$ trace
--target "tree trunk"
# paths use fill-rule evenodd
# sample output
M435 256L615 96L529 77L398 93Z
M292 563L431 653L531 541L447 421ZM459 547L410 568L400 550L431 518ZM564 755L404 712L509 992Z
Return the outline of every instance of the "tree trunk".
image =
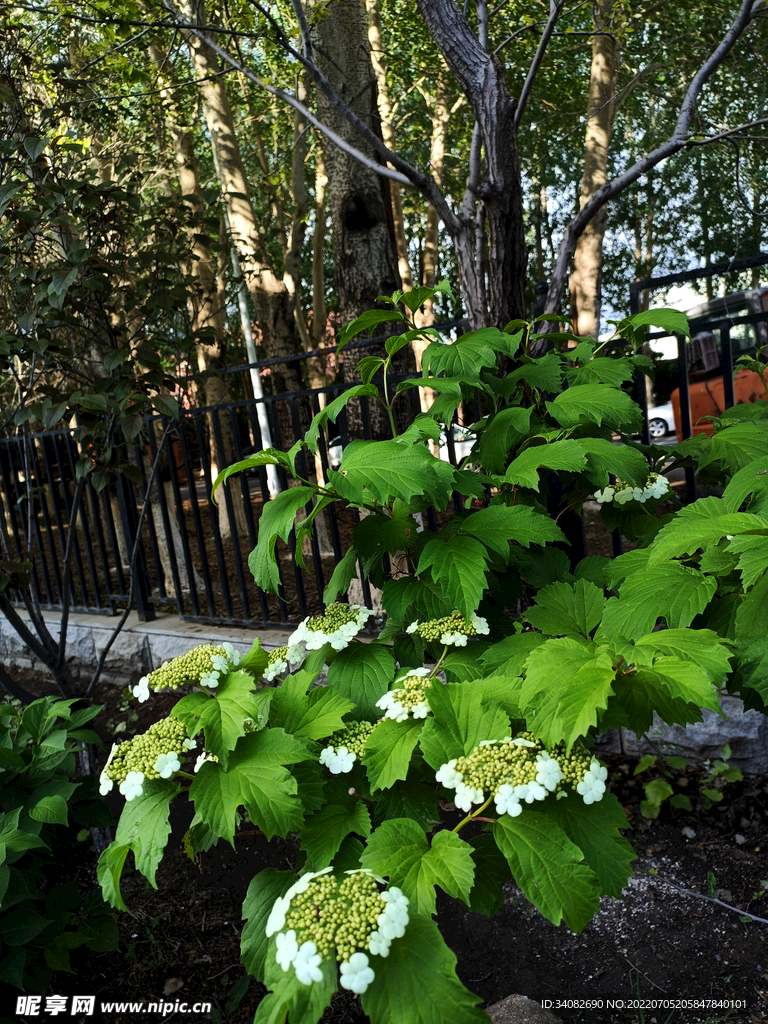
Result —
M377 305L377 297L393 293L400 285L389 182L331 143L324 146L327 189L335 249L336 279L340 318L345 324ZM317 16L312 30L318 67L344 101L370 129L380 133L376 84L371 62L364 0L332 0L311 6ZM319 117L343 138L358 146L377 163L378 157L372 146L364 142L323 93L319 91L317 101ZM381 355L381 345L346 350L343 362L343 378L348 382L355 380L354 365L365 355ZM387 417L378 405L370 403L368 407L369 426L374 437L386 438L391 436ZM347 429L350 437L362 437L364 432L364 419L360 401L352 401L346 408Z
M327 309L325 299L325 285L324 264L326 225L325 201L327 184L327 178L322 150L318 147L316 167L315 188L315 223L312 242L312 290L313 298L312 321L312 348L320 348L325 346L327 338ZM327 383L324 363L314 358L309 360L311 387L320 387Z
M462 295L467 317L473 329L491 325L502 327L511 319L525 316L525 286L527 255L516 127L514 119L515 104L506 89L504 65L497 56L490 54L474 34L459 7L449 0L416 0L429 32L466 96L476 121L476 155L467 185L467 197L456 223L445 224L451 235L461 281ZM487 16L486 3L479 2L478 12Z
M324 147L328 194L335 248L339 310L343 322L348 322L375 306L378 295L391 293L400 286L388 181L362 165L332 142ZM375 76L372 68L366 28L364 0L330 0L322 5L313 3L313 10L319 15L313 28L318 66L340 96L365 124L379 132ZM358 135L321 91L318 95L319 117L343 138L357 145L373 160L379 160L372 147L361 145Z
M262 343L267 357L287 356L297 352L292 300L284 281L279 278L272 269L249 195L249 185L245 172L231 110L217 55L193 33L187 32L185 36L188 45L208 129L212 144L233 243L239 253L245 282L252 299L262 334ZM276 392L283 393L299 390L301 384L296 367L290 364L283 364L272 368L271 378ZM204 4L186 0L183 6L186 17L195 24L205 24ZM293 443L293 430L290 420L290 412L280 402L281 442Z
M384 142L393 153L397 150L387 78L387 68L381 33L381 22L378 0L365 0L368 19L368 35L371 51L371 61L377 83L378 99L378 107L381 119L381 132ZM399 271L403 290L413 289L413 275L409 259L400 186L393 182L390 186L394 231Z
M434 94L430 94L425 88L420 90L425 101L432 110L432 124L430 148L430 169L437 186L442 186L448 126L452 115L466 102L463 96L450 108L448 104L448 69L442 61L437 78ZM434 287L437 282L439 244L439 215L434 205L430 203L427 212L422 252L421 285L430 288ZM434 322L434 304L431 299L424 303L423 311L419 311L415 318L418 326L431 326ZM417 368L421 371L421 357L422 347L417 354Z
M442 60L433 96L425 89L420 90L425 101L432 108L432 125L430 149L430 169L436 184L442 186L448 124L452 115L462 103L463 98L451 109L448 105L448 70ZM421 285L428 288L434 287L437 282L439 243L439 215L434 205L430 203L427 212L422 254ZM435 321L434 302L429 298L413 317L418 327L432 326ZM427 412L436 398L436 392L429 388L419 388L419 399L421 410ZM418 373L422 372L422 357L428 342L426 338L418 338L412 344ZM433 440L429 446L435 456L439 456L439 444Z
M291 188L292 210L289 221L279 189L271 181L273 173L263 139L257 127L263 118L253 106L247 88L247 79L240 74L239 78L244 102L250 114L250 139L255 146L260 168L263 176L262 183L269 193L274 217L274 229L282 247L284 267L283 279L294 306L295 325L305 351L312 347L305 315L301 302L301 255L305 236L309 201L306 186L306 165L308 153L308 137L306 120L302 114L294 111L294 126L291 168ZM297 98L303 103L307 103L307 92L304 80L299 75L296 85Z
M202 223L204 205L192 128L187 124L180 106L174 99L169 83L163 83L162 95L166 126L172 139L174 163L180 192L188 211L187 234L190 246L188 302L192 331L196 341L198 370L206 375L204 383L204 403L210 410L230 400L228 378L218 372L225 367L227 337L225 315L226 294L212 254L206 242ZM235 461L235 446L229 417L212 411L208 418L210 457L212 476ZM228 538L232 532L226 502L220 501L218 505L219 528L222 538ZM247 537L248 526L243 505L235 500L233 504L235 519L240 536ZM151 45L150 52L159 72L167 62L167 57L157 46ZM223 451L216 444L216 432L221 436Z
M619 55L619 47L615 37L605 32L609 28L615 0L597 0L595 23L596 33L593 37L591 69L580 205L581 210L608 179L608 152L614 118L615 95ZM574 329L577 334L598 338L601 310L601 286L603 242L607 221L607 210L604 205L586 226L576 245L570 282L571 300L575 310Z

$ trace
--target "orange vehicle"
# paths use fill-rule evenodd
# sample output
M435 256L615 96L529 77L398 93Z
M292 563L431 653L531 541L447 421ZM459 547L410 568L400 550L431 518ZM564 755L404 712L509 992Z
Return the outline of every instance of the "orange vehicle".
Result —
M718 417L725 409L723 377L720 375L714 378L695 382L689 381L690 409L692 432L693 436L702 433L711 436L713 432L712 420L701 420L701 417L710 416ZM734 376L735 404L751 403L768 398L760 377L757 373L747 370L740 370ZM677 438L678 442L683 440L679 389L675 389L671 396ZM768 383L768 366L763 374Z
M765 320L751 323L732 323L734 319L756 314L768 314L768 286L713 300L689 311L688 315L692 339L687 345L690 406L692 433L713 435L712 421L700 419L707 416L717 417L726 410L725 391L721 365L722 338L721 325L724 321L729 322L729 336L733 360L743 355L754 356L758 347L768 344L768 325ZM734 375L734 404L752 403L765 400L768 396L760 374L749 370L738 370ZM675 389L671 394L677 440L683 440L679 389ZM768 366L762 375L768 382Z

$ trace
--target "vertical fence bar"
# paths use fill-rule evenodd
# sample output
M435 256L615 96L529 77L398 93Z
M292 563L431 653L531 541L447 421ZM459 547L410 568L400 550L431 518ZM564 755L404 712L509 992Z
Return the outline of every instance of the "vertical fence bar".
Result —
M211 505L207 502L207 524L211 529L214 552L220 578L222 597L227 618L232 618L232 607L231 596L221 535L219 529L218 518ZM211 480L211 467L208 447L202 422L202 413L195 418L196 429L204 480ZM215 615L215 597L209 583L210 567L204 536L200 538L200 546L206 565L206 587L212 606L212 611ZM195 489L194 502L199 505Z
M45 554L46 547L55 562L56 556L47 501L43 498L39 503L40 516L36 508L32 509L31 522L37 541L43 578L46 590L48 607L54 607L56 602L53 594L58 594L61 601L61 580L58 562L54 568L50 566ZM26 435L25 440L27 447L27 459L25 463L30 473L29 487L37 489L38 494L43 495L45 486L40 471L34 435ZM42 528L40 521L41 514L43 522ZM78 549L75 543L76 554Z
M58 449L57 453L63 485L66 478L66 470L68 466L70 482L76 480L76 468L78 451L70 433L68 431L64 436L65 457L62 457L61 448ZM81 590L83 608L88 606L88 594L80 546L75 537L74 548L74 560L76 572L72 572L72 596L74 602L74 579L78 579ZM86 552L94 579L96 574L93 563L87 518L85 512L87 496L93 491L87 483L84 498L81 504L81 516L83 527L84 542L87 546ZM64 508L70 521L69 529L76 529L76 524L71 522L71 507L65 487L63 493Z
M87 490L91 518L94 526L94 535L99 564L104 576L104 601L111 614L117 613L111 590L109 558L106 545L104 518L100 509L100 495L90 486Z
M172 476L172 485L177 506L180 531L190 589L189 593L193 616L197 617L201 615L192 554L184 509L183 497L177 474L174 472ZM194 467L189 445L187 423L190 419L190 414L182 411L179 433L184 468L190 499L190 508L196 535L200 541L198 530L199 512L197 506L197 499ZM208 575L206 571L205 578L207 586Z
M105 545L103 556L107 581L107 595L112 613L116 612L115 601L127 598L127 583L124 574L112 509L108 490L104 489L97 497L97 501L101 504L100 518L106 529L106 533L104 537ZM110 574L113 568L115 575L115 587L113 588Z
M678 391L680 404L681 429L684 440L692 436L691 410L687 361L688 353L685 335L677 334L678 356L677 365ZM685 468L686 490L686 503L692 503L696 499L695 470L689 466Z
M734 377L733 356L730 332L731 326L729 320L723 320L719 327L721 339L721 370L723 379L724 409L730 408L735 405L735 392Z
M156 614L150 600L150 589L143 549L137 533L138 520L133 490L126 482L122 475L118 474L115 486L129 556L135 543L138 549L133 568L133 592L138 616L141 621L153 621Z
M62 575L60 569L63 564L67 541L65 524L61 516L61 506L57 498L57 483L54 476L52 464L47 447L48 437L44 436L39 438L43 456L43 463L47 484L43 483L40 474L36 446L33 440L31 447L35 454L35 474L38 485L38 493L42 496L47 485L49 501L43 500L41 505L45 511L45 518L48 546L53 562L52 570L60 600L64 600ZM58 538L59 558L56 554L51 518L48 510L49 502L55 523ZM60 472L62 492L62 503L66 507L66 485L62 466ZM74 574L70 584L71 598L74 604ZM75 524L69 524L73 529ZM54 439L50 438L52 445Z
M243 571L242 557L240 547L240 539L237 525L232 488L238 484L237 478L230 478L218 491L218 502L224 500L230 531L230 544L235 564L235 572L240 593L240 597L244 619L250 617L246 580ZM223 467L225 448L218 412L212 410L210 414L210 420L218 466ZM218 519L218 512L211 503L211 514ZM233 438L236 433L236 424L233 423Z
M160 601L164 602L168 600L165 574L162 563L161 546L163 542L158 533L155 518L155 504L159 509L159 499L157 503L152 495L157 493L158 485L156 478L151 489L147 490L147 483L149 475L146 469L146 461L142 449L137 447L136 452L142 474L142 492L145 497L148 513L145 517L146 528L148 537L150 556L148 560L149 564L154 570L157 582L157 591ZM135 488L132 493L136 494Z
M169 510L164 478L167 474L162 463L155 474L152 491L157 494L157 501L165 534L165 542L166 556L170 563L172 582L175 593L175 604L180 615L184 615L183 589L175 544L173 540L173 525L172 518L175 517L179 534L181 530L179 521L182 517L183 511L182 503L175 501L175 508ZM170 468L170 479L174 478L176 472L175 459L172 446L172 433L167 440L161 457ZM148 425L148 433L151 465L158 457L158 449L151 421ZM158 557L156 564L159 586L162 579L162 597L167 598L166 583L162 569L162 564ZM185 566L187 581L191 581L193 574L192 566L189 560ZM168 420L158 420L164 430L169 429ZM147 464L144 459L143 463L146 471Z

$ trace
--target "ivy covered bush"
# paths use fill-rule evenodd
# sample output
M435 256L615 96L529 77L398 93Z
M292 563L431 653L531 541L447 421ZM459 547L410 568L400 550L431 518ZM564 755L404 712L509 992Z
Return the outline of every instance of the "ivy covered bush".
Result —
M324 508L357 511L351 546L327 585L325 614L305 620L278 651L199 650L143 679L135 694L150 701L154 690L191 684L163 726L115 751L102 776L105 789L117 783L127 800L115 838L98 867L105 898L124 908L119 879L129 853L152 884L169 835L168 808L174 798L190 799L196 812L185 842L190 857L223 839L234 846L236 829L247 819L268 837L297 837L296 871L256 870L243 906L242 961L269 989L256 1014L257 1024L316 1024L336 989L353 992L374 1024L484 1021L478 998L462 986L435 920L437 888L483 915L496 913L511 878L546 918L579 931L592 919L602 895L621 896L634 854L621 831L627 821L593 748L597 732L622 726L643 734L657 715L670 724L699 721L702 707L718 711L722 685L741 689L748 705L765 709L768 649L768 404L740 407L715 422L715 432L670 448L638 443L642 415L626 390L636 370L650 371L650 361L634 352L647 324L686 333L685 317L671 310L651 311L616 325L623 348L550 333L551 350L534 358L535 322L473 332L450 344L431 331L422 377L393 385L388 376L391 357L417 335L412 314L431 292L418 288L348 327L345 340L385 322L403 324L381 357L360 362L361 382L325 408L290 452L265 451L221 473L217 486L235 472L272 463L300 482L266 504L250 565L259 587L280 588L275 546L296 531L296 551ZM305 472L321 432L353 396L381 400L394 427L393 405L412 387L428 387L436 400L403 432L386 441L352 441L322 487ZM594 496L605 524L636 541L635 549L615 559L570 557L561 521ZM458 469L435 457L430 447L479 396L483 410L471 427L478 440ZM375 640L357 638L371 611L340 601L359 569L381 593L387 622ZM668 483L671 468L692 464L723 492L681 508ZM500 376L500 356L515 368Z

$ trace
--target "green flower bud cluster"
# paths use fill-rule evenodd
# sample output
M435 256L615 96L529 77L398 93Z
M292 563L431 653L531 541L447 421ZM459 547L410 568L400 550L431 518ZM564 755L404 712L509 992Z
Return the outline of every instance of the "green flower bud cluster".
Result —
M356 606L340 603L332 603L327 606L324 615L306 619L306 628L311 632L321 632L328 635L336 633L340 628L356 621L358 617Z
M336 750L345 747L350 753L354 753L358 759L362 759L367 741L378 723L373 723L366 721L351 723L344 729L337 731L326 741L326 745Z
M327 958L334 943L335 932L338 925L338 920L336 896L337 892L337 881L331 873L313 879L305 891L294 896L285 918L285 929L293 929L296 933L297 943L299 947L306 941L313 941L323 960Z
M581 782L589 771L593 755L582 747L573 747L570 754L566 754L565 744L561 743L555 746L551 752L552 757L556 758L560 766L563 776L562 782L558 788L558 793L562 786L567 784L570 788L575 788Z
M424 701L424 691L432 688L432 679L429 677L424 677L416 675L412 675L404 678L401 682L401 688L393 692L394 699L410 710Z
M501 785L506 784L514 786L527 784L535 779L538 771L536 756L544 747L529 733L523 733L516 737L494 743L487 743L474 748L470 754L456 759L455 770L462 774L465 785L495 794ZM531 746L515 744L514 739L521 739L536 745Z
M369 937L377 927L377 918L386 908L386 904L380 895L376 881L372 876L359 872L347 876L340 886L336 912L340 917L334 940L339 961L348 961L356 950L367 951Z
M377 929L377 917L385 911L386 905L380 894L375 878L363 872L356 872L349 875L339 884L332 874L314 878L304 892L294 896L285 918L285 929L295 929L297 946L306 941L313 941L323 960L328 957L332 949L336 949L336 958L339 962L348 960L356 950L367 950L369 937Z
M122 783L130 772L141 772L147 780L153 780L161 777L154 767L158 756L172 752L178 755L179 759L188 753L187 734L186 726L179 719L167 718L154 723L147 731L119 744L105 770L107 777L117 783Z
M427 641L441 642L441 638L447 634L462 634L467 637L477 636L477 631L471 621L467 621L458 611L453 611L451 615L417 624L413 630L408 630L414 632L423 639Z
M158 669L149 674L148 679L149 689L154 690L176 689L187 684L198 682L203 675L212 671L213 667L212 660L214 656L227 658L227 652L223 646L208 643L199 646L171 660Z

